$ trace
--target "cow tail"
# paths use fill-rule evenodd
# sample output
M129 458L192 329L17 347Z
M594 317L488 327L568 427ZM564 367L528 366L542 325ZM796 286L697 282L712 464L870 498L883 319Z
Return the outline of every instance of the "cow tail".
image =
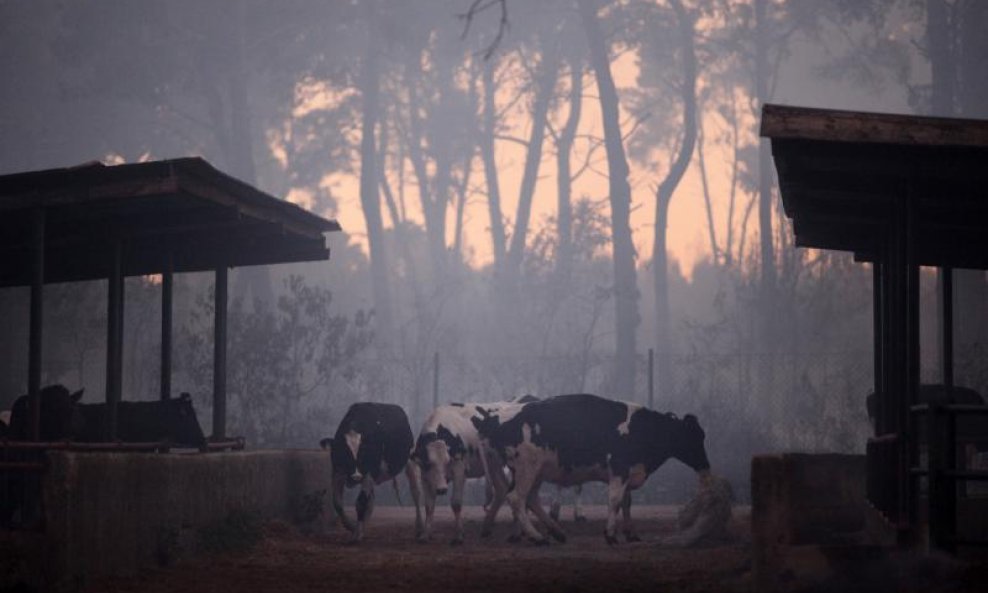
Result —
M397 476L392 477L392 483L394 490L399 506L404 506L401 498L399 489L397 481Z

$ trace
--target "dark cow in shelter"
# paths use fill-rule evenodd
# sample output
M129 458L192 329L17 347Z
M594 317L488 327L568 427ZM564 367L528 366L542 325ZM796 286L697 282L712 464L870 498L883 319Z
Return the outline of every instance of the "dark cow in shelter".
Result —
M125 442L167 442L175 445L199 448L205 447L206 443L189 394L184 392L179 398L136 402L126 401L118 403L116 435L111 439L107 425L108 404L80 404L83 390L70 393L63 385L52 385L41 389L41 413L40 440L47 441L103 442L110 440ZM20 396L12 407L9 435L10 440L30 440L30 396Z
M973 389L961 386L954 386L948 391L946 385L940 384L920 384L917 396L917 404L944 405L949 404L984 405L985 401L981 394ZM988 416L979 415L957 415L955 421L957 441L961 444L971 447L970 453L977 451L981 452L988 451ZM866 398L866 406L869 419L874 429L878 430L876 420L878 409L878 400L875 392L870 392ZM920 440L925 442L928 426L925 421L920 421L917 426Z
M364 523L370 518L373 510L375 485L395 479L402 470L406 470L413 445L413 436L407 416L400 406L392 404L361 402L351 406L340 423L334 437L324 439L319 443L324 449L329 447L332 466L332 480L333 508L345 526L353 535L352 540L355 544L362 539ZM355 525L346 515L343 508L343 488L358 486L362 488L356 502L357 520ZM408 470L407 475L411 488L416 488L413 475Z
M566 539L558 524L545 514L537 500L539 485L545 481L565 487L592 481L608 482L607 522L605 536L608 543L616 543L617 510L623 510L623 530L627 541L639 541L630 519L631 491L641 487L649 475L671 457L679 460L702 475L710 470L704 443L705 435L695 416L689 415L681 419L672 414L657 412L635 404L611 400L586 393L559 396L528 404L515 416L501 425L494 436L493 444L504 458L513 475L513 485L507 496L516 519L520 521L524 532L537 543L546 543L545 537L535 529L522 507L525 500L553 536L562 541Z
M78 430L81 424L77 403L83 394L82 390L71 392L62 385L50 385L41 389L38 396L22 395L15 400L10 413L10 422L5 438L16 441L33 441L31 409L36 398L40 405L39 439L46 442L60 440ZM0 487L4 488L0 495L0 525L6 526L19 525L35 525L40 519L40 485L35 474L29 475L19 471L0 471ZM7 461L32 463L40 461L41 453L37 451L9 451L4 455Z
M119 402L117 427L115 440L123 442L166 442L173 445L203 449L206 445L206 440L199 423L189 393L182 393L180 397L163 400L134 402L128 401ZM82 442L98 442L106 440L109 432L107 425L108 407L106 403L78 405L79 415L82 419L82 430L75 435L75 440Z
M56 384L44 387L40 391L40 440L46 442L66 439L80 431L83 423L78 411L78 403L84 393L82 389L71 393L64 385ZM31 417L31 408L35 396L22 395L15 400L11 410L10 424L7 435L11 440L24 441L32 440Z

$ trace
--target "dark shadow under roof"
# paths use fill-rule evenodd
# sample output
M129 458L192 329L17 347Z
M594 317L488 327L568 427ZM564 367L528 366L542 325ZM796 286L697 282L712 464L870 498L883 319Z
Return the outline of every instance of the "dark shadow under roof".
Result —
M128 276L160 273L166 269L170 257L175 272L207 271L223 265L232 267L329 259L323 233L342 230L337 222L311 213L294 204L276 198L221 172L199 157L110 166L97 164L0 176L0 286L26 285L31 283L32 219L39 207L45 212L45 282L58 282L107 278L110 274L114 246L119 239L123 247L123 271Z
M906 200L911 200L916 223L913 239L920 264L988 269L988 121L840 111L769 105L763 107L760 136L770 138L785 214L792 219L797 246L852 251L859 260L872 261L879 257L883 236Z

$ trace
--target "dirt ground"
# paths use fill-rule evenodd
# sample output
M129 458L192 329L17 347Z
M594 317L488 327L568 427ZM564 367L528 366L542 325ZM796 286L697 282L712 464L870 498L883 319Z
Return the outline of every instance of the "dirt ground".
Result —
M676 507L636 507L632 509L642 543L607 546L603 537L605 512L603 507L587 507L588 523L572 523L565 507L563 525L570 537L566 543L540 547L527 543L507 543L510 528L506 513L501 514L494 536L486 541L478 538L483 512L479 507L465 507L467 541L463 546L451 547L452 515L448 508L439 509L432 543L418 543L413 536L414 511L407 507L378 507L362 544L347 545L347 533L337 525L317 534L304 534L284 523L265 524L264 537L250 552L216 554L181 562L170 568L150 570L137 577L91 582L87 592L123 593L136 592L230 593L335 591L484 592L563 591L567 592L706 591L729 592L750 590L750 511L736 507L728 540L696 549L659 548L653 540L675 530Z

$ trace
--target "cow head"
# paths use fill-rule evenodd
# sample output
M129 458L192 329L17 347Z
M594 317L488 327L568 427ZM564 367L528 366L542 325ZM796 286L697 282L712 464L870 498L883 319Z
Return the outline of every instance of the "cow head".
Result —
M175 443L200 447L207 443L198 421L193 405L190 394L182 393L179 398L165 400L163 404L167 415L168 438Z
M672 456L698 472L709 470L710 466L705 449L705 434L695 415L689 414L679 421L673 441L673 449Z
M420 433L413 455L413 459L420 467L422 471L422 477L424 484L437 494L441 495L445 494L448 488L448 470L452 458L447 443L434 432Z
M334 472L345 475L348 486L353 486L362 482L365 476L370 475L373 470L367 462L368 452L370 445L360 429L352 425L348 431L338 432L332 443L331 454Z
M83 427L83 420L77 405L85 390L71 391L59 384L43 387L40 392L40 440L51 441L72 438L81 432ZM28 395L19 397L14 403L11 412L10 435L16 440L27 440L32 438L30 413L32 397Z

